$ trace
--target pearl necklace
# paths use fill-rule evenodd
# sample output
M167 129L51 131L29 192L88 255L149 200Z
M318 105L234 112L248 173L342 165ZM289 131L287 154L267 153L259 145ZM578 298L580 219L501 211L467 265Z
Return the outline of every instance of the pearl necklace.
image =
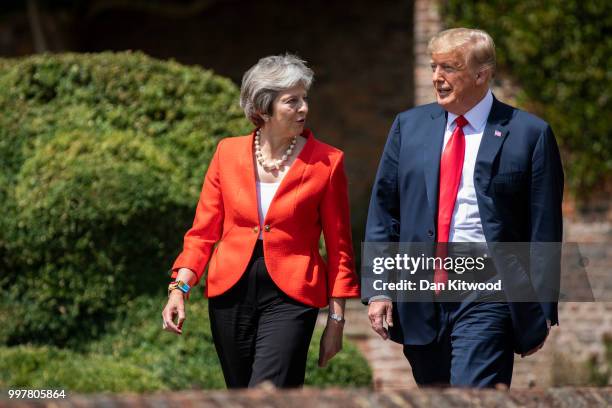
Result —
M272 170L274 169L278 171L284 164L288 159L291 155L296 144L297 140L297 136L293 137L290 144L286 151L283 155L280 160L275 160L270 164L267 163L263 157L260 146L260 129L257 129L255 133L254 143L255 147L255 155L258 162L262 166L264 170Z

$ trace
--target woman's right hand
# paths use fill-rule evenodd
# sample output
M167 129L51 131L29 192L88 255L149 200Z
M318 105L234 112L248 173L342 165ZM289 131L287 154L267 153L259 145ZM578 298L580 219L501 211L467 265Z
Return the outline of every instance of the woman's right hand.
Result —
M163 324L162 329L180 335L182 334L182 326L186 318L185 313L184 299L183 292L178 290L171 291L166 305L162 313ZM178 318L177 323L174 322L176 315Z

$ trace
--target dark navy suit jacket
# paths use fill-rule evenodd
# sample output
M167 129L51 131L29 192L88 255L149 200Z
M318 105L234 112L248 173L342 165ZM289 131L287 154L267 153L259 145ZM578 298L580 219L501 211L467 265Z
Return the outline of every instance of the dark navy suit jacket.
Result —
M487 242L562 242L562 220L563 172L558 148L550 126L538 117L500 102L495 97L477 155L474 173L474 183L483 230ZM439 166L447 114L437 103L417 107L397 115L390 130L373 187L368 215L365 242L435 242L438 193ZM526 352L539 345L547 335L546 319L557 325L557 302L509 302L513 323L514 335L513 344L516 352ZM391 339L402 344L421 345L431 343L437 334L434 303L410 303L394 304L394 326L390 331ZM538 267L528 271L530 265L524 265L527 281L537 294L545 278L538 276Z

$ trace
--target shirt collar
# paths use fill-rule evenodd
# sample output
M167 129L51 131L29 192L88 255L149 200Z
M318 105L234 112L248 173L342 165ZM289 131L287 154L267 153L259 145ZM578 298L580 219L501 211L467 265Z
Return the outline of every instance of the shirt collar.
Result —
M486 94L473 108L463 115L471 127L478 132L483 130L492 107L493 101L492 91L489 89ZM448 111L447 128L449 130L455 126L454 121L459 116Z

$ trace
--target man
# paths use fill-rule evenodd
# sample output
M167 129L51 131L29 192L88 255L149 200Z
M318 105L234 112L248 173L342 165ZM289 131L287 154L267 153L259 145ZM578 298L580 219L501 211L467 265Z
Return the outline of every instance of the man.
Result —
M501 242L561 242L562 234L561 204L563 192L563 173L558 148L551 128L539 118L500 102L491 94L489 84L495 72L495 50L493 40L485 31L460 28L440 32L429 42L433 83L437 102L402 112L395 118L386 143L373 188L366 227L365 242L485 242L489 244ZM551 326L557 324L557 301L485 302L439 302L436 295L433 302L393 302L383 295L369 298L369 316L373 329L385 340L389 338L404 345L404 353L411 365L418 385L440 385L490 387L511 382L514 352L526 356L542 348ZM531 259L528 265L515 265L527 278L523 281L539 295L545 280Z

